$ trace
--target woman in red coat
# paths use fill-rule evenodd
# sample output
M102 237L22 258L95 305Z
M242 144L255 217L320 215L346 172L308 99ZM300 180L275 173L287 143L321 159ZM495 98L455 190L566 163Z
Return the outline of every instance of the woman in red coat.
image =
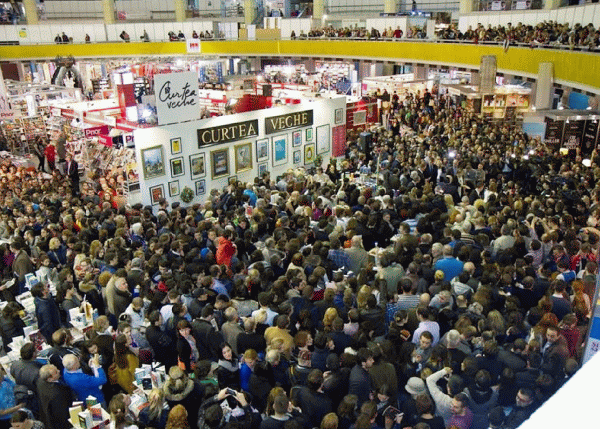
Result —
M233 233L229 230L225 230L224 235L217 239L217 243L216 260L217 264L222 265L226 265L229 269L231 266L231 261L232 257L236 254L237 250L235 246L231 240Z

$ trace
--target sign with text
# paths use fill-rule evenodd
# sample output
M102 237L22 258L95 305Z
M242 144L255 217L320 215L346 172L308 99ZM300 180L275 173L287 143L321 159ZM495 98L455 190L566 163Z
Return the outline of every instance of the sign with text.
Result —
M302 127L305 127L313 125L313 111L311 110L291 113L268 118L265 118L265 134L274 134L285 130Z
M195 39L193 38L191 39L186 39L187 53L201 53L201 43L199 39Z
M596 147L598 139L598 120L588 120L585 126L581 146L583 154L590 155Z
M107 135L99 135L98 138L98 142L103 145L105 146L112 147L113 145L113 138Z
M572 120L566 122L564 130L563 144L566 148L571 149L576 149L580 147L584 129L585 121L581 120Z
M258 119L248 121L208 128L205 128L197 130L198 138L198 147L200 148L206 145L238 141L244 139L258 136Z
M87 138L89 138L101 135L107 135L109 131L107 125L102 125L104 126L99 126L95 127L87 128L84 130L86 139Z
M172 73L155 75L154 79L157 113L159 125L200 119L200 113L198 91L199 89L197 76L195 72L183 72L181 73Z
M563 140L564 121L557 121L546 119L547 124L545 136L544 140L546 144L549 144L557 147L561 145Z

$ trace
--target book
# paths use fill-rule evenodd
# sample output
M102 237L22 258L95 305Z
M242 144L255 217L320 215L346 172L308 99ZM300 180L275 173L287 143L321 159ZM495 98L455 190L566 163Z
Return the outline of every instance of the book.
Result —
M86 399L86 406L88 410L93 406L97 404L98 404L97 398L91 395L89 395Z
M93 421L101 421L103 418L103 412L102 408L100 404L97 404L90 407L89 410L92 416Z
M142 388L145 390L151 390L152 388L152 381L150 377L146 377L142 378Z
M144 379L145 374L145 370L142 368L136 368L135 371L134 375L136 383L140 384L141 386L142 382L143 377Z
M72 422L78 422L79 420L79 413L81 413L83 411L82 406L82 404L75 406L69 408L69 412L70 418Z
M93 421L92 416L89 410L81 411L78 415L79 420L79 424L82 429L92 429L93 425Z
M388 406L384 411L383 413L384 417L389 418L393 420L395 420L397 416L402 415L403 415L403 412L402 412L398 409L392 406Z

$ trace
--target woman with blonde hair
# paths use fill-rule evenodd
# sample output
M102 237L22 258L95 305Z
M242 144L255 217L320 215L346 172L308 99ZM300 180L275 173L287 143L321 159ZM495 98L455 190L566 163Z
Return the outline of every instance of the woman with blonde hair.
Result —
M138 418L140 422L146 427L165 427L167 423L167 419L169 408L165 401L163 392L159 389L155 388L148 395L148 404L140 412Z
M320 429L337 429L338 427L339 420L337 415L336 414L332 412L333 413L329 413L324 416L321 422Z
M332 332L332 326L333 322L338 316L338 312L336 308L334 307L328 307L324 314L323 321L323 329L328 332Z
M190 427L188 421L188 413L186 408L181 405L177 405L169 412L166 425L166 429L187 429Z

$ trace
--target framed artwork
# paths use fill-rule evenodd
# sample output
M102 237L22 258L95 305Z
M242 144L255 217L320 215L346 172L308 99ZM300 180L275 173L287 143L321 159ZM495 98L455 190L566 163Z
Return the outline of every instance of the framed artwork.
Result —
M302 145L302 131L300 130L296 131L295 130L292 134L292 145L293 147L297 147Z
M179 137L170 140L171 153L172 155L179 154L182 152L181 138Z
M316 132L316 145L317 143L316 153L319 154L329 152L330 148L330 129L328 124L326 124L321 126L317 127Z
M205 180L203 179L196 182L195 181L196 195L200 195L205 194L206 190Z
M263 163L258 165L258 177L262 177L263 173L267 171L267 163Z
M220 178L229 175L229 166L228 149L228 148L211 151L212 179Z
M184 175L184 162L183 157L179 157L170 160L171 168L171 177L176 177Z
M247 171L252 169L252 144L249 142L244 144L235 145L234 149L235 157L235 172L237 173Z
M201 154L189 155L191 176L192 180L203 177L205 177L206 173L205 162L205 153L199 153Z
M164 184L160 184L149 188L151 200L151 204L154 205L159 203L161 199L163 199L165 196Z
M367 114L366 110L361 110L363 111L358 111L354 112L353 121L353 125L355 126L359 125L362 125L366 123L366 114Z
M341 124L343 121L343 109L341 108L335 110L335 124Z
M263 139L261 140L257 140L256 143L256 161L259 162L263 161L267 161L269 157L269 153L268 146L269 140L267 139Z
M293 163L296 164L300 164L301 162L301 150L298 150L293 152Z
M174 197L179 195L180 193L180 189L179 180L175 180L168 183L169 195L170 197Z
M287 134L283 135L272 137L272 141L273 161L272 160L273 167L285 164L287 162L288 154L287 156L288 135Z
M162 176L166 174L165 169L163 150L162 146L159 145L144 149L141 150L141 154L144 177L145 181L146 180Z
M307 142L309 142L313 140L313 130L312 128L308 128L305 133L306 141Z
M304 146L304 163L305 165L312 164L315 162L316 155L315 150L315 143L309 143Z

